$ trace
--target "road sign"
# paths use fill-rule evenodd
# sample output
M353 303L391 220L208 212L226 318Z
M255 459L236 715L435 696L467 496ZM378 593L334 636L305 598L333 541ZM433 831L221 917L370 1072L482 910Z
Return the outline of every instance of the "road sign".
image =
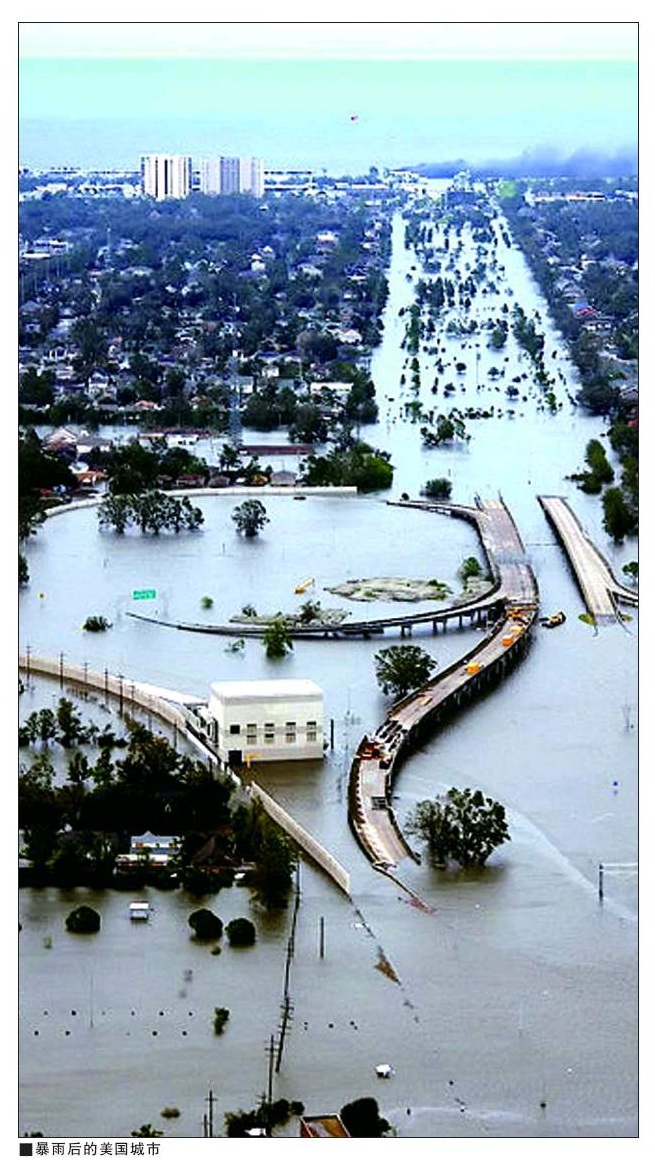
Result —
M133 600L144 600L155 599L157 595L157 591L154 589L144 589L142 590L132 590L132 596Z

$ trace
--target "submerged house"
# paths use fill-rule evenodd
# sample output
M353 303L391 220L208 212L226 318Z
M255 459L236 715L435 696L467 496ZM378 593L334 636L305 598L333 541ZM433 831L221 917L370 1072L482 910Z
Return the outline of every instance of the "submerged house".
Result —
M338 1113L323 1115L302 1115L299 1121L300 1137L311 1138L351 1137Z

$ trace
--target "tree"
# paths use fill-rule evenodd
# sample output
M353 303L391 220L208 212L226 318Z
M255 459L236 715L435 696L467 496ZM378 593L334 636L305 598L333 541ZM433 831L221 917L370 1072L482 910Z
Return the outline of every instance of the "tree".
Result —
M268 818L264 817L259 822L260 835L255 854L255 867L250 880L254 899L266 910L285 907L292 884L292 875L297 863L297 859L294 849L285 836Z
M430 498L448 500L452 492L452 482L447 478L434 478L426 482L423 491L426 496Z
M204 515L199 507L193 505L188 497L181 499L170 496L162 491L153 488L142 492L126 495L108 494L98 509L98 519L101 527L113 527L117 533L122 534L130 524L137 524L143 534L149 531L156 535L163 530L171 530L177 534L182 530L195 531L204 521Z
M460 864L463 868L482 867L495 848L510 839L504 806L477 790L451 788L444 797L439 797L434 801L420 801L409 816L405 824L407 832L418 836L427 843L435 863L444 865L451 859Z
M96 633L106 631L112 624L102 615L89 615L86 619L83 625L83 630Z
M62 697L58 703L56 711L57 726L59 730L58 739L62 746L67 749L75 745L78 741L83 730L82 720L75 710L74 705L71 700Z
M220 1035L223 1031L225 1025L230 1015L229 1009L222 1007L215 1007L214 1012L213 1026L215 1034Z
M198 940L213 940L218 939L222 936L223 930L223 921L210 910L205 908L201 908L189 915L188 922Z
M451 816L446 806L438 801L426 801L420 802L409 816L406 823L406 830L410 834L419 836L427 845L434 864L441 866L446 865L453 849L454 837Z
M462 563L459 570L459 574L464 584L472 578L479 578L482 572L482 568L480 563L477 558L473 556L468 556Z
M100 930L101 924L101 919L97 911L90 907L85 905L81 905L72 911L68 916L65 923L67 931L75 933L94 933Z
M19 402L26 405L47 406L53 402L56 377L54 370L50 369L40 372L33 366L29 366L20 377L19 384Z
M300 468L301 480L303 484L314 486L355 486L359 491L366 492L382 490L390 487L393 480L393 467L390 462L390 454L382 450L375 450L363 442L344 440L340 436L338 443L324 456L310 455ZM348 447L340 447L345 443Z
M129 496L108 494L98 508L98 522L101 527L113 527L118 534L123 534L131 520L131 500Z
M232 518L237 526L237 531L247 537L255 537L269 520L264 506L261 501L255 499L245 501L233 510Z
M38 713L38 734L42 743L47 746L51 740L55 738L57 726L57 722L55 714L53 710L49 708L42 708Z
M340 1110L340 1117L351 1137L360 1137L371 1138L382 1137L392 1128L386 1119L380 1116L377 1100L372 1097L363 1097L346 1104Z
M288 621L282 616L277 616L268 624L262 636L267 657L272 659L281 658L293 649L293 644Z
M256 932L254 924L247 918L242 917L231 920L226 926L225 931L229 941L230 945L237 947L244 947L254 945L256 938Z
M436 661L420 647L409 645L385 647L374 656L378 684L386 694L391 693L397 698L402 698L411 691L417 689L426 684L437 665Z
M311 623L320 621L322 611L320 602L309 599L300 607L298 615L298 621L303 625L307 625Z
M610 537L616 542L622 542L626 537L635 533L637 528L637 522L636 517L629 506L620 488L612 487L606 490L602 498L602 502L604 514L603 527Z

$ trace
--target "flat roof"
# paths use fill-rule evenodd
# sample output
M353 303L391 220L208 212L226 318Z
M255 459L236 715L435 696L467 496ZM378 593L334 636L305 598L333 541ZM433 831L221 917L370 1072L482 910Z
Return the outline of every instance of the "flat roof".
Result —
M338 1114L329 1114L325 1115L302 1115L300 1121L302 1126L304 1126L310 1137L351 1137L348 1132L341 1118Z
M211 683L211 692L221 699L256 698L266 699L285 698L310 695L322 697L323 691L315 682L309 679L290 679L286 680L219 681Z

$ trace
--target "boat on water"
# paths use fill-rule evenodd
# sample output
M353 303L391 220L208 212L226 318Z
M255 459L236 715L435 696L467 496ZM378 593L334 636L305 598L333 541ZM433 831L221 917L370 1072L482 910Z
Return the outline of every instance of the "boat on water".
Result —
M566 619L565 613L561 610L550 616L540 619L540 624L547 628L553 628L564 623Z

